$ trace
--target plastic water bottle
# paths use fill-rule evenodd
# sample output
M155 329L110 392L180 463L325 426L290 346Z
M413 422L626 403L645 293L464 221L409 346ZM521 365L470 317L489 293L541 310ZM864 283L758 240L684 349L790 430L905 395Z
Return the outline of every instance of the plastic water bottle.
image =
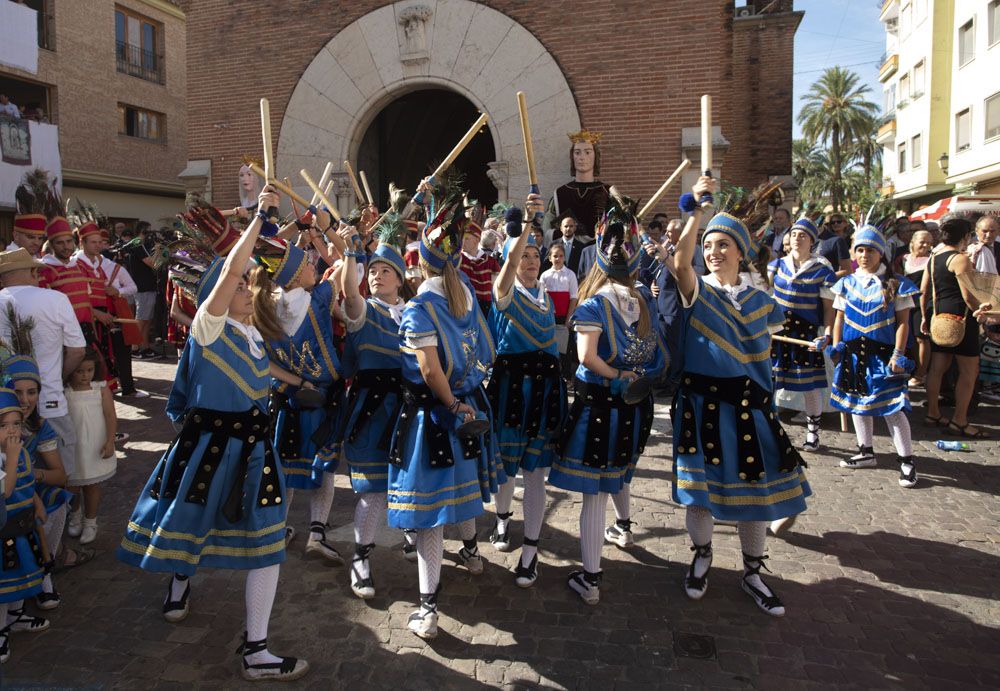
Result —
M969 443L960 441L953 441L939 440L935 443L939 449L946 451L963 451L967 452L971 451L971 447Z

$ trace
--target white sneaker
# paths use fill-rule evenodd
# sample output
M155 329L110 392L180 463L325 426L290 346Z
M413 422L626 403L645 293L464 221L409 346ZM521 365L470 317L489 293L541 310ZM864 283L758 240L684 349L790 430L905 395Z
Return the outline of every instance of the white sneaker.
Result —
M96 538L98 531L97 518L92 519L82 518L82 528L80 536L80 544L84 545L93 542Z
M428 609L422 606L410 615L407 626L415 634L423 639L432 639L436 637L438 633L438 614L436 609Z
M538 577L538 571L537 566L538 558L536 553L529 564L525 565L522 559L519 559L518 564L514 572L516 585L522 588L529 588L534 585Z
M797 520L797 514L775 520L771 522L769 527L772 534L777 535L791 528Z
M463 546L459 552L459 556L465 568L473 575L481 575L484 571L484 561L479 552L477 547L469 548Z
M319 523L313 523L308 534L308 539L305 548L305 553L310 556L317 556L335 565L343 565L345 561L338 551L331 544L327 542L324 527Z
M67 535L75 538L80 537L82 530L83 511L82 508L71 512L66 530Z
M621 522L617 521L607 528L604 535L607 542L614 544L621 549L626 550L631 549L634 544L633 534L631 530L632 521L625 521Z
M574 591L579 594L580 598L587 604L592 606L598 604L600 599L600 591L601 573L589 575L582 571L574 571L569 576L567 582L568 586Z
M854 469L869 467L873 467L877 465L876 458L874 452L873 447L859 447L859 453L850 458L839 462L840 467Z

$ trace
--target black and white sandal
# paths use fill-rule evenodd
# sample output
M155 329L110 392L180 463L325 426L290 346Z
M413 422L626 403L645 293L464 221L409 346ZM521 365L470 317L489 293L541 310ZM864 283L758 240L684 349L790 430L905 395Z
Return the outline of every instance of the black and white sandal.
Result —
M700 600L704 595L707 590L708 580L708 573L711 567L713 555L711 542L701 545L694 544L690 549L696 553L684 581L684 588L688 597L693 600ZM708 567L701 577L695 575L695 567L699 559L708 559Z
M9 642L10 636L10 627L5 627L0 630L0 664L6 663L10 657L10 646Z
M8 617L13 616L13 621L9 621L6 627L10 632L38 632L43 631L49 628L50 624L49 620L42 617L38 617L26 614L23 606L17 610L9 609L7 613Z
M538 560L537 550L529 564L524 565L522 560L519 558L518 564L514 571L515 575L515 584L522 588L531 588L535 583L538 576L537 566ZM528 546L537 546L539 541L535 539L524 538L523 543Z
M493 531L490 536L490 541L494 548L501 552L508 552L511 548L509 533L509 521L513 514L511 511L506 513L496 513L497 519ZM500 531L501 521L505 523L506 530Z
M764 563L768 556L753 556L743 553L744 568L745 569L742 579L742 589L749 594L759 608L769 615L779 617L785 615L785 607L773 590L760 577L761 568L770 572ZM757 575L764 590L760 589L748 582L748 578Z
M173 581L175 577L171 577L168 587L167 594L162 609L163 615L165 620L170 623L178 623L184 620L189 614L189 598L191 590L190 578L185 579L185 588L179 600L171 600Z
M371 569L369 557L375 546L375 543L364 545L356 545L355 555L352 560L351 569L351 586L352 590L357 597L367 600L375 597L375 590L371 573ZM360 562L367 562L368 568L368 576L362 578L356 564Z
M267 650L267 639L252 642L247 640L247 635L244 631L243 640L235 652L243 656L241 674L246 681L291 681L302 677L309 671L309 662L292 657L281 657L279 662L250 664L247 660L248 656Z
M330 543L327 540L324 524L315 520L310 526L309 535L305 549L306 556L312 556L319 557L334 565L339 566L345 563L344 559L336 548Z
M822 416L820 415L814 416L806 415L807 425L807 429L806 440L803 445L804 450L815 452L820 448L820 439L819 435Z
M57 608L61 602L60 594L54 588L52 592L41 592L36 597L36 604L39 609L45 611L51 610Z

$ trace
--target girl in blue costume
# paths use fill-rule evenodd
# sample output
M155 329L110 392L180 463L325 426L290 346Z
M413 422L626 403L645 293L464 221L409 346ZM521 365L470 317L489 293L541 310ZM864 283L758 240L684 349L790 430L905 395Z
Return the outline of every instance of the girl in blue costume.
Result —
M317 282L316 273L305 252L293 244L273 241L265 248L260 246L262 267L253 273L254 305L253 323L263 334L270 362L284 370L272 379L270 411L273 434L272 441L284 468L286 488L285 509L290 511L295 489L310 490L310 527L305 552L337 565L345 563L340 554L326 539L326 527L334 496L336 471L340 454L339 427L343 407L344 381L341 375L341 364L333 342L332 311L336 298L332 280ZM286 526L286 543L291 541L295 529Z
M776 341L772 345L772 370L776 388L803 393L807 423L807 433L803 448L815 452L819 447L819 434L823 405L823 393L827 385L823 349L829 344L834 320L833 295L830 289L837 279L835 272L826 259L813 253L818 239L818 229L808 218L801 218L789 230L790 251L783 257L772 262L773 272L772 280L774 301L784 310L786 319L781 335L797 339L816 342L812 348Z
M38 416L37 407L40 391L40 375L36 360L26 355L14 355L4 363L4 386L14 390L20 404L23 416L22 431L23 445L31 461L35 484L35 491L41 500L46 516L43 528L45 541L50 553L47 557L54 560L63 533L72 496L65 488L67 476L58 451L58 435L45 419ZM49 610L56 608L60 603L60 597L52 582L51 574L46 574L43 581L42 590L35 598L38 609ZM77 553L77 564L89 560L93 553L89 551L85 559L82 551Z
M832 289L835 297L833 308L837 311L833 335L833 358L837 363L831 396L833 406L852 415L860 453L840 462L840 467L857 468L876 466L873 444L873 417L883 417L889 426L900 466L899 485L908 489L917 483L909 423L905 413L910 409L906 370L913 365L905 356L909 325L909 312L914 306L913 298L920 290L905 277L887 275L887 267L884 261L887 251L886 240L876 228L865 224L854 236L851 249L858 264L857 272L840 278Z
M694 187L694 196L686 194L681 197L681 211L692 213L677 244L675 259L677 285L684 313L681 340L683 369L671 416L674 421L674 501L687 507L686 521L695 554L683 587L690 599L700 600L706 592L711 561L714 519L737 522L744 562L742 588L764 612L780 617L785 611L777 596L760 577L768 522L803 512L810 490L800 466L801 458L780 426L774 408L770 356L770 334L781 329L785 320L783 311L770 296L739 279L740 262L754 251L749 227L766 219L766 196L743 205L738 216L719 212L709 222L703 236L701 249L710 275L699 277L692 266L703 208L694 198L713 191L716 181L702 176Z
M406 267L399 248L398 235L403 232L402 221L394 214L389 214L378 229L380 241L368 263L367 276L370 297L366 299L361 296L357 279L357 260L360 253L352 249L357 231L349 227L331 239L346 260L341 272L347 337L344 354L345 375L352 380L345 413L343 456L349 467L352 487L358 496L354 520L355 552L351 568L351 589L361 599L369 599L375 596L370 560L378 527L385 519L389 470L389 431L395 425L401 410L402 356L400 352L399 330L407 298L411 295L405 281Z
M532 232L522 232L521 225L516 217L507 225L509 238L503 249L503 266L493 289L491 324L497 348L497 358L487 391L494 414L494 428L507 479L499 488L496 499L496 524L490 540L500 552L510 550L509 525L516 474L521 470L524 484L524 543L515 573L515 583L522 588L532 587L537 578L537 547L545 511L545 473L556 453L556 437L562 426L566 411L566 390L561 377L554 308L539 278L541 257ZM541 196L529 195L526 206L530 216L545 209Z
M572 318L580 364L577 370L574 401L561 436L560 454L554 460L548 482L555 487L583 494L580 522L580 538L583 569L570 573L567 584L590 606L599 603L601 579L601 548L605 538L604 519L608 496L613 496L617 515L627 521L629 488L639 456L648 440L652 422L652 400L648 395L638 403L628 404L623 397L627 385L638 379L652 380L667 368L667 352L653 325L651 295L645 297L633 287L640 266L641 250L634 202L621 196L612 188L607 210L597 230L596 262L579 291L579 304Z
M49 620L25 614L24 599L41 593L46 557L36 523L44 523L46 515L42 501L36 493L32 462L22 442L22 427L23 415L17 395L12 389L0 388L0 448L3 458L6 521L0 529L0 658L0 662L6 662L10 655L10 633L22 631L43 631L49 627Z
M492 415L482 384L494 359L494 347L485 320L468 286L457 275L461 256L462 219L455 202L445 204L420 233L420 265L425 278L416 297L406 304L400 326L404 405L394 431L390 454L388 493L388 524L393 528L416 529L420 599L420 608L409 617L408 628L423 639L437 636L437 602L445 525L458 524L463 544L459 556L472 574L482 573L484 566L476 544L475 520L496 488L505 479L490 431Z
M197 287L197 309L166 410L173 421L183 421L183 427L154 470L139 497L116 556L126 563L152 572L173 573L163 605L164 618L175 623L189 613L190 577L200 567L247 570L246 591L247 626L239 652L243 653L241 673L245 679L281 681L302 677L309 668L307 661L272 655L267 648L267 631L281 564L285 557L285 487L281 464L268 438L267 402L269 387L269 361L259 331L248 323L253 313L253 295L244 276L263 224L276 231L263 210L279 205L278 195L267 185L259 197L259 212L226 257L214 259L202 276Z

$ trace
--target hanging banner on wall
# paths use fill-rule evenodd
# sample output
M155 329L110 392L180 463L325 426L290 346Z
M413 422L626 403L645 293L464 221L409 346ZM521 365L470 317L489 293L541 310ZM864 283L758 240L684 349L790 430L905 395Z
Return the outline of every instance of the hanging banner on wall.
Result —
M0 153L2 153L2 161L10 164L27 166L31 165L31 138L29 121L11 119L0 116Z

